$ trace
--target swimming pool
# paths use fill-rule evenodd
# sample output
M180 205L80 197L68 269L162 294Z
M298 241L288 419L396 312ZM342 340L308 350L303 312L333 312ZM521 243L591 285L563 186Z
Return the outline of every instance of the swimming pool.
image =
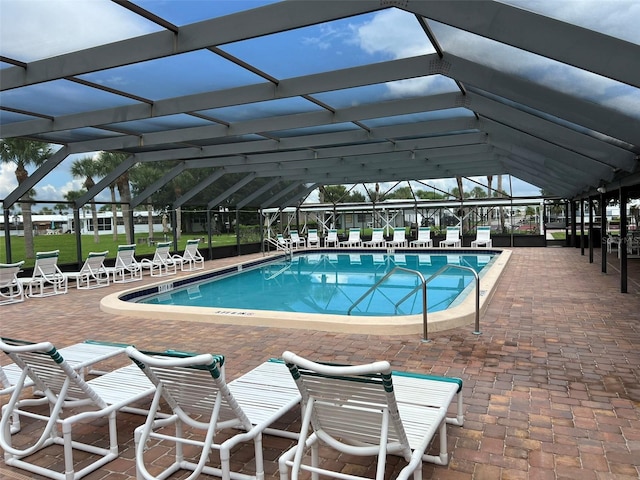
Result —
M369 290L395 267L419 271L428 282L428 312L440 311L449 307L475 278L471 272L460 269L449 269L430 279L446 265L465 265L479 272L493 259L494 254L439 254L415 253L411 254L363 253L303 253L291 258L255 266L237 273L207 280L167 292L139 298L134 301L149 304L173 305L344 315L368 315L373 316L421 314L423 309L421 283L418 276L404 270L397 271L373 291Z
M247 308L186 306L142 303L137 301L155 294L168 295L184 288L184 294L194 297L201 295L200 282L223 277L269 264L273 275L279 271L275 265L280 261L281 269L285 268L282 255L268 256L256 254L247 260L220 268L168 279L146 286L140 286L108 295L101 300L100 307L104 312L161 320L180 320L222 324L262 326L274 326L349 333L390 334L422 333L423 313L399 315L358 315L347 317L341 314L259 310ZM436 254L463 255L480 255L486 259L487 254L495 256L481 272L480 309L483 312L496 287L498 280L510 257L510 250L494 249L490 251L457 249L448 249L443 251L427 250L433 262ZM428 322L430 331L434 332L469 324L475 320L475 295L459 295L449 308L429 314ZM350 264L354 254L359 253L375 255L376 264L383 258L387 251L344 251L327 249L313 251L311 260L296 264L308 269L313 268L312 263L321 261L322 255L329 255L332 260L347 261L339 255L348 255ZM405 258L412 262L411 255L416 255L416 250L396 251L396 255L406 253ZM475 292L471 284L465 293ZM373 264L374 256L364 262ZM436 296L430 290L429 296ZM246 294L245 288L241 293Z

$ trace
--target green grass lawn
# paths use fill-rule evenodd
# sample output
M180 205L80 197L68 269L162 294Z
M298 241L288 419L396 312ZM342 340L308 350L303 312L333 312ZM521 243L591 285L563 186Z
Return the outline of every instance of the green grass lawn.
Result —
M60 265L78 263L76 256L76 239L74 234L61 234L59 235L39 235L34 237L34 248L36 252L43 251L60 250L59 261ZM82 253L85 258L90 251L109 251L108 258L115 258L118 245L126 244L124 233L118 236L118 241L113 241L113 235L99 235L99 243L95 243L93 235L81 235ZM25 260L24 238L20 236L11 236L12 262L25 261L25 267L32 267L35 260ZM136 255L144 255L153 254L155 250L155 245L147 245L147 233L136 234ZM235 234L224 234L212 236L213 247L237 244ZM183 252L187 239L198 238L204 238L205 242L201 242L199 248L207 248L206 235L183 234L178 243L177 252ZM0 263L7 263L6 249L2 248L0 252ZM166 241L172 241L172 237L168 236Z

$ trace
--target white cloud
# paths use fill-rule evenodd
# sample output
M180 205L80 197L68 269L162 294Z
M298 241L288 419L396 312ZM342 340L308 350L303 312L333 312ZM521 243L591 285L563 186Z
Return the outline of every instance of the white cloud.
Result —
M389 9L380 12L373 17L372 21L359 27L355 30L359 45L363 50L370 54L383 53L392 58L403 58L431 53L435 51L428 38L413 15L398 9Z
M157 27L125 9L108 0L2 0L0 7L0 52L5 56L23 61L31 61L140 35L154 31Z
M0 165L0 197L4 198L10 193L17 187L17 181L15 176L15 172L16 166L14 163L6 163L2 162Z
M591 29L635 43L640 44L640 28L637 27L640 20L640 3L636 0L577 0L557 2L551 2L547 0L503 0L505 4L509 3L517 7L540 13L554 18Z

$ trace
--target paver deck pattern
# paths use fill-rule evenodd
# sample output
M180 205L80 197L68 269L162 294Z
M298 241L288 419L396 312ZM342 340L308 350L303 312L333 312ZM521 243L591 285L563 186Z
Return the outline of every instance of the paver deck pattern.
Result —
M60 347L89 339L129 342L148 350L174 348L188 351L225 353L227 360L227 374L231 379L288 349L310 358L348 363L387 359L395 369L460 377L464 380L465 427L450 426L448 439L451 458L448 466L423 465L423 479L538 480L555 479L638 479L640 475L640 259L629 260L628 294L621 294L617 256L609 254L608 274L601 274L599 249L592 263L576 248L516 248L487 310L481 319L482 335L472 335L472 325L431 335L431 343L422 343L419 336L391 336L351 335L267 327L258 328L173 321L154 321L106 314L99 310L99 298L124 286L120 285L91 291L70 290L69 294L0 307L1 335L37 341L48 340ZM138 415L119 415L120 458L84 478L116 480L135 478L133 429L143 421ZM267 478L278 479L277 457L293 443L285 439L266 436L264 440ZM328 460L346 472L374 472L373 459L336 456ZM233 452L234 466L252 471L252 446ZM20 470L0 464L0 478L40 478ZM386 478L393 478L405 463L399 459L390 462ZM42 463L60 462L60 452L38 454ZM99 437L104 434L103 422L88 427L85 434ZM292 412L283 422L295 430L300 412ZM207 268L240 261L236 258L207 262ZM31 431L26 419L23 431ZM155 281L147 276L142 282Z

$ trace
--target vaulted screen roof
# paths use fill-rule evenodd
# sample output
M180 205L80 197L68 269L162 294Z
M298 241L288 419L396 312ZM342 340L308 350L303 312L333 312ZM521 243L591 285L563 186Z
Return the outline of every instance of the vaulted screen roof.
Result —
M316 185L360 183L509 174L557 196L575 198L603 184L637 184L640 149L640 12L637 2L539 2L372 0L342 1L220 2L97 1L114 15L86 21L113 36L95 44L84 45L81 30L74 51L65 50L54 31L50 43L42 44L28 38L0 47L0 137L28 137L63 145L54 157L6 199L11 204L70 155L103 150L127 153L129 158L89 194L96 194L125 169L146 162L173 162L177 166L148 189L147 194L187 169L214 169L199 188L229 174L241 175L233 191L243 189L259 199L252 182L263 179L299 193L285 202L294 202ZM3 0L3 22L7 22L9 0Z

